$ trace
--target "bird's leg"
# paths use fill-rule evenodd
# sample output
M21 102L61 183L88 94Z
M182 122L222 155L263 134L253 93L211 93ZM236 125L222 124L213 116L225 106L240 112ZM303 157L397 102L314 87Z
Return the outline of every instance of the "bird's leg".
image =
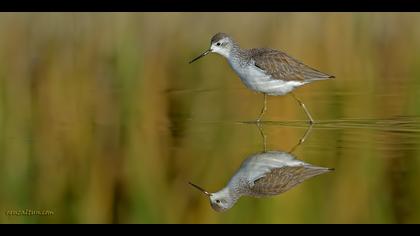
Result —
M267 109L267 94L264 93L264 102L263 107L259 116L257 120L256 120L258 124L260 122Z
M305 132L303 136L299 141L289 152L289 153L293 153L296 149L298 147L302 144L304 143L307 138L309 134L312 129L313 124L310 124L310 125L306 131Z
M263 139L263 149L265 153L267 150L266 140L266 136L262 128L262 127L261 123L257 123L257 126Z
M306 114L309 119L309 123L312 124L314 123L314 121L311 115L307 109L304 103L297 98L294 93L291 93L293 97L300 105L304 110Z

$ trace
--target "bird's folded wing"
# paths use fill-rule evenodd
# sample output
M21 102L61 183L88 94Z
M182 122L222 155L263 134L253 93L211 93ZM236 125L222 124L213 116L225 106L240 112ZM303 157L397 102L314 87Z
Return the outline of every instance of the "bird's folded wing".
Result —
M309 166L305 165L303 166L287 166L279 168L273 169L268 173L258 179L255 180L253 185L251 188L253 192L264 195L276 195L284 192L299 184L308 179L317 175L325 173L331 171L331 169L321 167Z
M255 154L243 162L240 168L241 172L246 175L246 179L250 187L254 186L254 181L263 177L274 169L280 168L286 166L293 166L304 165L305 163L301 161L295 159L294 156L289 153L285 152L277 151L267 151L267 152Z
M326 74L308 66L299 61L283 52L271 49L254 49L252 52L254 63L254 65L262 70L267 74L271 76L275 79L286 81L302 81L300 82L315 80L319 80L326 79L334 77L333 76Z

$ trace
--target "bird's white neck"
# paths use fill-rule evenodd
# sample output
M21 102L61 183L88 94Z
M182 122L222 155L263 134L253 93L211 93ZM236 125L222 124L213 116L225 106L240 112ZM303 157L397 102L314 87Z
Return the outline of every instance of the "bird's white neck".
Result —
M233 206L242 195L237 191L234 190L236 189L232 189L227 186L221 190L213 194L222 197L228 201L230 206Z

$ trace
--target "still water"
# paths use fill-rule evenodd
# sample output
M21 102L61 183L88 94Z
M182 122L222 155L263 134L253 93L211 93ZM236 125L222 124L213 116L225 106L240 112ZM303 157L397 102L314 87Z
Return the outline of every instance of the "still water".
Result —
M15 14L0 14L0 165L0 223L420 223L420 99L420 13L139 13ZM222 57L209 55L190 65L189 61L209 46L211 36L217 32L230 33L244 48L265 47L280 49L312 66L335 76L333 80L319 81L303 86L294 92L305 103L316 123L310 127L303 111L291 96L269 97L267 111L260 129L253 121L259 116L264 96L247 90ZM242 197L229 211L221 213L212 210L207 197L187 183L192 182L213 193L223 188L244 160L254 155L269 151L292 153L297 160L336 170L310 178L279 195L265 198ZM53 212L47 215L14 215L9 212L24 210Z
M275 197L264 199L242 198L226 215L214 216L207 200L202 194L193 192L194 206L200 209L200 213L210 218L202 221L191 218L186 221L202 222L219 219L223 222L245 222L274 223L283 222L294 223L298 222L319 223L374 222L378 223L415 222L418 218L417 181L419 177L415 170L419 165L420 118L416 116L395 116L388 119L332 119L318 120L312 127L303 120L279 121L272 119L263 123L266 144L257 126L251 121L232 120L222 121L206 120L200 121L188 120L190 130L185 135L183 144L176 147L179 153L192 152L195 156L184 161L193 163L194 168L189 176L180 174L185 181L192 180L210 191L221 190L244 160L253 154L266 151L295 152L298 159L315 165L334 168L334 172L305 181L294 189ZM318 101L327 106L334 106L329 103ZM300 140L306 135L305 142L300 144ZM352 99L342 94L343 99ZM182 153L179 157L184 162ZM301 118L305 118L302 110ZM177 124L172 129L177 130Z

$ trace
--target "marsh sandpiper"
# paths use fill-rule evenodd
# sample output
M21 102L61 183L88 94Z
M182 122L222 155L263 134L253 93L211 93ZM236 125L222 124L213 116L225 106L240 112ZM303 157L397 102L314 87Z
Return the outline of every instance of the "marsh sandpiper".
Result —
M190 63L194 62L212 52L219 54L226 58L232 68L240 78L247 88L260 93L264 94L264 100L263 107L256 121L260 122L267 109L267 95L278 96L290 93L297 102L298 102L305 112L311 124L314 123L314 120L303 102L296 97L292 91L296 88L314 81L323 80L334 78L334 76L321 72L308 66L296 59L281 51L267 48L242 49L232 37L224 33L217 33L211 39L210 48L194 59Z

